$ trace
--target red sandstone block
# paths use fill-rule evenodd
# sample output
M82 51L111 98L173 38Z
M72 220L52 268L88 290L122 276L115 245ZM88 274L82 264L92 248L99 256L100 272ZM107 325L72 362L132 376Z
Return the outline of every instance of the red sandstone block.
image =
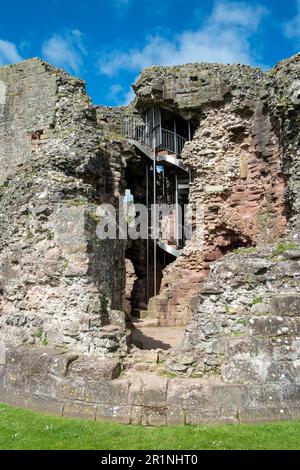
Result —
M247 201L255 201L259 200L263 197L262 193L258 193L256 194L251 194L248 196L247 197Z
M204 258L205 261L215 261L219 258L218 257L215 252L207 252L209 253L205 253Z
M243 196L240 194L234 194L230 197L230 201L231 203L234 202L242 202L244 198L244 194Z
M251 207L258 209L258 205L257 202L253 201L248 201L247 204L247 208L253 208Z
M239 202L235 201L231 203L230 202L230 207L232 208L236 208L240 207L246 202L242 201L244 202Z
M190 275L189 275L187 280L189 284L199 283L203 281L203 273L195 273ZM215 253L216 255L218 254L216 253Z
M166 324L163 326L168 326L172 327L176 326L176 322L174 318L174 313L172 312L171 311L169 315L168 313L168 316L166 320Z

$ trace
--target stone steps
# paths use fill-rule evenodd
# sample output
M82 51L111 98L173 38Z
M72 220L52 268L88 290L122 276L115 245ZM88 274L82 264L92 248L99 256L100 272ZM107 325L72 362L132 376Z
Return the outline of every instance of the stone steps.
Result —
M133 327L131 331L131 340L132 344L136 345L140 349L146 349L153 350L158 349L167 350L172 348L177 349L179 348L183 340L185 330L184 328L162 327L157 326L159 325L151 326L146 326L145 322L138 323L134 323Z

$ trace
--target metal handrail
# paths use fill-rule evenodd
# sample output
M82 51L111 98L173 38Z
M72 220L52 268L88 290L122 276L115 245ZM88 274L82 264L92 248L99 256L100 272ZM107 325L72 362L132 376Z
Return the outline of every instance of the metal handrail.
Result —
M150 131L149 126L146 124L139 118L135 116L127 116L122 123L122 135L128 139L135 140L146 146L153 150L153 136ZM161 151L165 150L174 154L178 158L181 154L187 140L183 137L172 131L165 129L159 126L155 130L155 135L156 149Z
M150 138L149 127L139 118L133 116L131 117L126 117L122 123L121 131L123 136L129 139L135 140L145 145L150 146Z
M162 128L161 129L161 145L159 146L160 150L166 150L177 156L180 156L184 147L186 140L185 138L172 131Z

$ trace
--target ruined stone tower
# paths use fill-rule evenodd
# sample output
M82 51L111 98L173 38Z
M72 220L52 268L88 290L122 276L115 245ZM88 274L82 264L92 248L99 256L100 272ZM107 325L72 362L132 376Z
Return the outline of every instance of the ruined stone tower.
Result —
M118 149L97 123L96 111L86 94L83 82L36 59L13 66L2 67L0 72L1 94L0 111L1 115L0 146L1 173L0 177L1 191L1 322L0 339L17 344L37 344L41 342L88 352L107 350L110 340L110 315L113 310L122 310L124 280L124 244L119 240L101 243L96 236L95 227L97 223L96 209L99 204L108 201L114 203L122 190L122 150ZM114 341L123 341L124 331L120 330L112 340L111 349L118 348Z
M104 418L135 424L160 424L261 421L299 417L300 364L299 191L300 55L296 55L266 72L241 65L191 64L175 67L146 67L135 85L136 100L129 108L94 107L87 96L83 82L37 59L0 69L0 261L0 337L6 351L0 370L0 400L65 414ZM99 240L96 234L100 205L110 203L119 211L118 198L129 189L137 203L153 196L154 189L146 182L148 174L163 187L163 197L167 199L182 189L182 200L203 208L203 233L201 246L192 238L181 244L167 243L128 242L124 240ZM151 351L139 349L132 341L136 327L125 323L125 309L129 317L139 315L138 322L156 325L157 338L162 328L183 331L182 343L176 348L153 347ZM149 124L154 128L158 113L161 133L153 147L145 137ZM124 130L124 122L135 122L134 134ZM176 140L163 146L162 136L172 135ZM165 179L155 174L157 163L167 175Z

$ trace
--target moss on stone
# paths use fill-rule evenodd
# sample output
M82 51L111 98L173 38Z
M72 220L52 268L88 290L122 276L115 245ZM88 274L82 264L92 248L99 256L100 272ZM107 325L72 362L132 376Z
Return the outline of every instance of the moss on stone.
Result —
M259 296L255 297L252 301L252 305L257 305L262 303L263 301L263 297Z
M283 254L291 250L297 249L297 244L293 242L281 242L279 243L278 243L275 249L272 253L272 256L273 258Z
M64 202L66 202L68 206L74 207L86 206L88 204L88 200L85 198L76 198L72 199L68 199Z
M229 315L235 315L237 313L236 309L227 304L225 304L224 309L225 307L225 312Z

